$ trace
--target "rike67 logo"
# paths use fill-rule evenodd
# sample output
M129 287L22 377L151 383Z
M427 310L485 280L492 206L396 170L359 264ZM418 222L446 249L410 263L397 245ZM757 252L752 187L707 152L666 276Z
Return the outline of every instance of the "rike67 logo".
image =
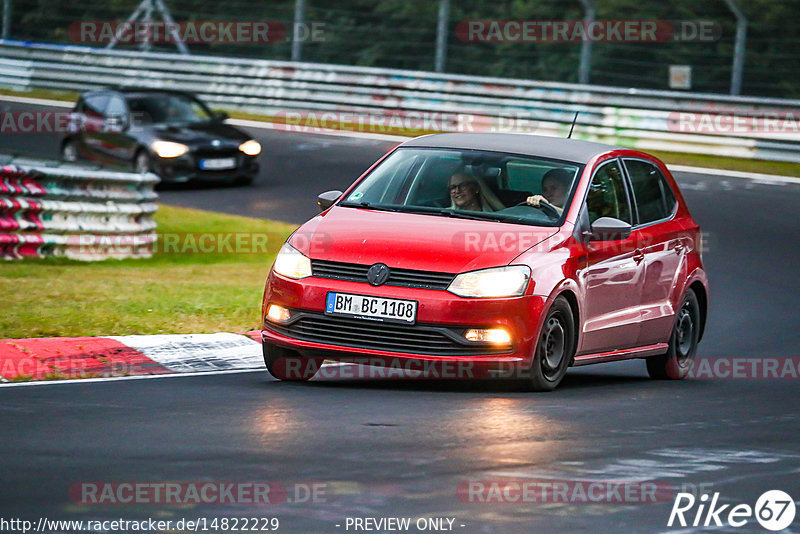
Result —
M796 505L793 499L785 492L780 490L770 490L762 494L757 500L753 508L748 504L718 504L720 493L716 491L710 499L708 494L704 494L697 498L690 493L678 493L675 498L667 526L719 527L728 526L736 528L744 526L754 518L763 528L772 531L779 531L788 528L794 520L796 513Z

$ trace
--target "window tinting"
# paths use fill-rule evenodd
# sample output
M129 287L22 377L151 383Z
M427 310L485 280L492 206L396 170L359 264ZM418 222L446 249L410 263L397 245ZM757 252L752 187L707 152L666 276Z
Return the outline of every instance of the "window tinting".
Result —
M105 116L108 117L125 117L127 114L127 108L124 101L120 96L115 95L110 97L110 99L106 107Z
M671 189L663 176L656 166L648 162L640 160L626 159L625 164L630 177L639 218L639 224L645 224L667 218L671 215L677 202Z
M619 165L615 160L601 167L595 174L590 185L586 201L589 214L590 223L594 223L598 219L602 217L612 217L623 221L632 224L630 207Z
M101 116L104 114L109 98L108 94L99 93L97 94L88 95L84 100L83 112L88 115Z

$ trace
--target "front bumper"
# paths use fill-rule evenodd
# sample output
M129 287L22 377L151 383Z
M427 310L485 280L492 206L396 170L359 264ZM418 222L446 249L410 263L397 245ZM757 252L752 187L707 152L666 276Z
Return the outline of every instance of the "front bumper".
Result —
M257 156L247 156L243 154L236 154L236 168L221 170L203 170L199 168L198 158L190 153L183 156L167 159L153 156L153 170L164 182L173 183L180 183L192 180L201 181L228 181L242 178L253 179L259 171L259 165L257 161ZM219 157L231 157L227 155Z
M302 356L363 363L366 357L371 365L395 366L399 362L467 362L490 367L529 366L540 327L540 321L547 298L529 295L511 298L476 299L459 297L446 291L389 286L374 287L365 283L313 277L297 280L291 280L270 272L265 290L262 313L262 339L266 347L273 345L292 349ZM418 302L417 318L414 326L325 316L325 302L328 291L334 291L362 295L414 300ZM467 341L462 334L469 328L489 328L502 327L511 334L511 344L502 346ZM294 314L288 324L279 325L266 320L265 313L271 303L291 309Z

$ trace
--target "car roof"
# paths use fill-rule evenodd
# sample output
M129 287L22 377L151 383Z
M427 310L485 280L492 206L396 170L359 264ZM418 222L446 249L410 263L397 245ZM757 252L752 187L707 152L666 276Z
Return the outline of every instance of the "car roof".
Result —
M403 147L447 148L481 150L504 152L555 159L584 164L588 163L593 157L614 150L622 150L622 147L580 140L543 136L524 134L490 133L447 133L427 135L404 142Z

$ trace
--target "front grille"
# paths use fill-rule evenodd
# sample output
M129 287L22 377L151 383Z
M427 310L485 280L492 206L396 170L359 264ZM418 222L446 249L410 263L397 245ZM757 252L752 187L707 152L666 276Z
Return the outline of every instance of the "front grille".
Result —
M268 328L286 336L301 340L340 346L431 355L463 355L496 354L510 351L510 345L500 347L457 341L458 335L453 329L427 325L408 325L335 317L314 313L300 312L298 318L289 325L267 324Z
M426 289L441 290L446 290L455 275L451 273L436 272L394 268L390 267L390 276L384 285ZM311 260L313 276L324 278L368 283L367 272L371 265L366 265L316 260Z
M237 148L225 147L200 147L193 152L196 159L207 159L228 158L232 157L238 159L238 157L241 153Z

